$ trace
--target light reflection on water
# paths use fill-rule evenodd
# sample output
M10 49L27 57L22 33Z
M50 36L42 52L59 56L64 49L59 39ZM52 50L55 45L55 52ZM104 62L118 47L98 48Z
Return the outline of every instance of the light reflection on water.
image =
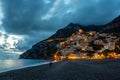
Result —
M0 71L2 71L16 68L28 66L32 65L39 64L46 62L48 61L42 60L27 60L23 59L19 60L20 59L14 60L10 59L6 60L8 59L4 60L0 60Z

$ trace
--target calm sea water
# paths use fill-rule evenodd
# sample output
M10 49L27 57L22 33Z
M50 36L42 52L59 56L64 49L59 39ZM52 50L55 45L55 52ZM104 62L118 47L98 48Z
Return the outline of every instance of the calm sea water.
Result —
M33 60L19 59L13 59L15 60L11 59L2 59L4 60L0 60L0 72L3 72L11 70L18 69L31 66L40 65L49 63L49 61L41 60Z

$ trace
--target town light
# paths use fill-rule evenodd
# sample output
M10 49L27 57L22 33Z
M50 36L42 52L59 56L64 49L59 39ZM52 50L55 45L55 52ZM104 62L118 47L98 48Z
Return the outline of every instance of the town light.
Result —
M83 30L81 29L78 30L80 31L78 32L83 33Z
M56 53L53 58L55 61L59 60L59 57Z

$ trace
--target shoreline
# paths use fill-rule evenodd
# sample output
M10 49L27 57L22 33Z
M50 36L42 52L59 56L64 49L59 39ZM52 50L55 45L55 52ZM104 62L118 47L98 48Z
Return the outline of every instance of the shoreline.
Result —
M0 73L0 80L89 80L87 79L92 80L120 80L120 59L107 59L101 60L103 59L99 60L87 60L89 59L85 60L81 59L82 60L78 59L80 60L65 60L56 62L50 66L49 64L43 65L38 65L29 67L16 70L6 72L2 73Z
M5 73L11 71L18 70L26 68L34 67L38 66L45 65L50 63L50 61L48 61L46 62L34 64L29 65L25 66L21 67L23 66L17 68L13 68L1 71L0 70L0 74L3 73ZM55 63L57 61L52 61L52 63Z
M19 70L27 68L35 67L48 64L51 62L49 61L47 62L40 63L34 64L32 64L30 65L17 68L14 68L6 70L0 71L0 75L2 73L11 72L9 71ZM88 60L93 61L104 61L102 60L106 61L107 60L107 61L111 60L109 61L114 60L119 60L119 58L117 59L118 58L114 59L76 59L77 60L81 60L90 61ZM63 61L65 60L60 60L58 61L52 61L52 63L61 62L59 61ZM71 60L66 60L69 61L73 61ZM19 59L14 59L17 60Z

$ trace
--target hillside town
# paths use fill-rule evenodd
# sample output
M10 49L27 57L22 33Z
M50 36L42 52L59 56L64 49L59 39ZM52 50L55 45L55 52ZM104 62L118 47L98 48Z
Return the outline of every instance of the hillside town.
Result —
M73 33L70 37L65 40L67 41L60 42L57 46L58 49L55 55L54 56L55 59L75 59L84 58L97 59L110 58L114 58L116 57L117 59L120 49L120 38L116 36L114 36L111 34L105 33L101 33L93 31L85 32L81 29L80 28L77 32Z

